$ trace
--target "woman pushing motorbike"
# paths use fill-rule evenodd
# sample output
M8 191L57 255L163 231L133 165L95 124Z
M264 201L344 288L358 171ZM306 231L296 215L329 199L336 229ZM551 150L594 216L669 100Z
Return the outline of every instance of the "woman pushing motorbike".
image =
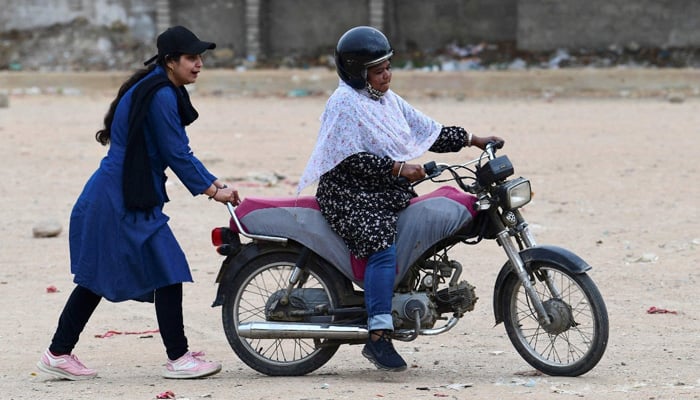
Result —
M168 224L169 217L162 212L164 204L169 200L165 190L165 169L170 167L193 195L203 194L219 202L238 204L240 200L238 191L217 180L192 153L185 128L198 117L184 86L195 82L203 65L201 53L216 47L214 43L201 41L186 27L174 26L161 33L157 39L158 54L145 63L148 67L133 74L121 87L104 119L104 128L96 133L98 143L110 146L98 169L87 182L71 213L69 240L72 272L76 286L65 304L52 340L37 365L40 370L55 377L72 380L95 378L97 372L81 363L72 352L84 328L103 297L112 302L135 300L154 302L159 329L168 357L163 373L166 378L196 378L217 374L221 369L221 363L202 360L200 352L190 352L184 330L182 307L182 282L192 281L188 263Z
M318 180L316 196L322 213L333 230L344 240L354 257L367 260L364 276L364 288L369 336L361 353L380 369L395 371L406 370L406 363L392 345L392 297L396 266L396 249L397 213L408 206L411 198L416 195L409 188L410 183L425 177L425 172L420 164L407 163L429 151L438 153L459 151L465 147L475 146L482 149L490 142L504 142L498 136L476 136L457 126L444 126L417 110L390 89L392 75L391 60L394 53L389 41L383 33L373 27L359 26L346 31L338 41L335 51L336 70L340 78L339 86L330 97L321 118L321 125L316 144L300 181L298 192Z

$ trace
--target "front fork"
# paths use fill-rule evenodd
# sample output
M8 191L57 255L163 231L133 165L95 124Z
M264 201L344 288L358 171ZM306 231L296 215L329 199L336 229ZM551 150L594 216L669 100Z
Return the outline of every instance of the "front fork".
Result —
M504 227L497 235L498 242L503 248L514 270L517 274L524 288L526 293L537 313L539 323L543 325L551 323L550 318L546 311L542 302L529 277L528 272L520 255L520 249L515 243L510 229ZM522 241L525 248L535 247L536 242L529 228L517 211L516 212L518 224L513 228ZM560 292L554 283L548 271L545 271L545 282L553 297L560 298Z

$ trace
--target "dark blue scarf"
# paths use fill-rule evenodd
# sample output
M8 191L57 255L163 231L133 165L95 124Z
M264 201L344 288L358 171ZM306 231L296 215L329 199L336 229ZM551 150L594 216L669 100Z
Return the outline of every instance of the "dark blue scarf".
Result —
M127 143L123 171L123 193L126 207L131 210L148 211L162 202L157 193L153 178L151 165L147 150L144 126L146 116L155 93L160 89L166 86L171 86L178 95L178 109L182 126L187 126L197 119L198 114L192 105L187 90L183 87L176 87L164 74L155 74L144 79L133 91L131 108L129 114ZM167 134L164 132L151 132L156 135Z

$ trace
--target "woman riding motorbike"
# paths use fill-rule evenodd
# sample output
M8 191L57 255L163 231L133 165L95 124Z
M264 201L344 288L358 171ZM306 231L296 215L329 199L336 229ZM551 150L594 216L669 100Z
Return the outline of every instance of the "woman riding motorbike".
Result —
M367 308L369 337L361 353L380 369L395 371L406 370L406 363L396 351L391 341L393 326L391 311L393 287L396 268L396 249L397 213L408 206L411 198L416 195L409 189L409 183L425 177L425 172L420 164L407 163L427 152L456 152L465 147L475 146L482 149L490 142L504 140L495 136L476 136L457 126L444 126L417 110L390 89L392 75L391 60L394 52L386 36L374 27L359 26L349 30L340 37L335 50L336 69L340 79L339 85L326 104L316 144L300 181L298 192L318 180L316 196L322 213L334 231L344 240L354 257L367 260L364 276L365 303Z

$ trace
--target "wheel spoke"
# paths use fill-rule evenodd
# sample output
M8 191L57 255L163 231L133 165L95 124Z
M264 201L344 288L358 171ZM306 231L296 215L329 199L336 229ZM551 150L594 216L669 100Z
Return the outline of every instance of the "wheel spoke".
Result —
M286 290L289 277L294 267L294 262L278 262L261 265L258 270L251 273L249 280L242 283L235 302L231 310L236 326L246 322L266 322L266 308L271 297L281 290ZM287 339L271 339L239 338L240 342L249 354L265 363L285 365L297 364L317 354L322 348L312 339L291 338ZM296 285L294 290L301 295L310 289L319 290L324 290L330 300L329 289L311 270L305 278Z
M510 299L510 324L514 329L512 339L516 345L521 347L540 363L557 367L567 366L578 362L589 354L594 343L597 330L595 313L587 294L579 284L568 272L542 265L533 267L536 272L532 275L533 288L549 316L550 321L549 325L541 325L537 314L522 284L517 280Z

